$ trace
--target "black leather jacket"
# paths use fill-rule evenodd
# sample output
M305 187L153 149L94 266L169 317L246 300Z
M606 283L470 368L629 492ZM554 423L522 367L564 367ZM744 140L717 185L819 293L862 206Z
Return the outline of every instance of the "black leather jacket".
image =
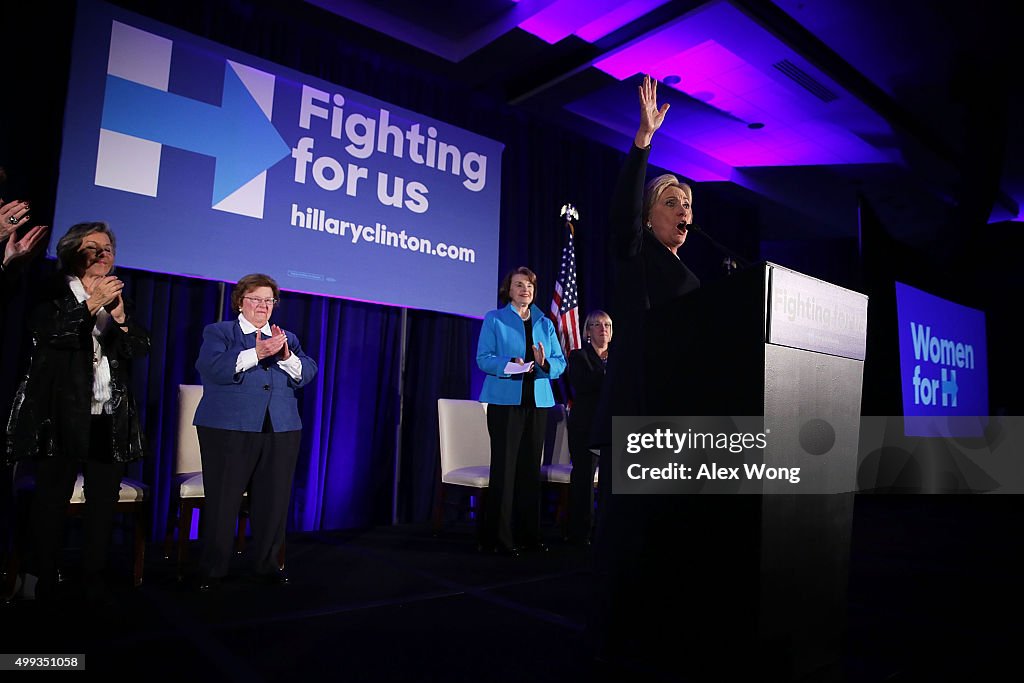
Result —
M32 338L32 355L28 371L19 384L13 403L6 433L6 458L8 462L27 458L56 456L84 460L89 452L93 374L94 370L92 332L95 322L86 305L78 302L63 275L57 275L42 288L39 300L33 307L28 322ZM146 442L139 424L136 404L130 388L131 359L148 353L150 346L149 332L136 322L128 310L126 329L112 324L99 341L110 365L112 432L111 455L115 461L127 462L143 457Z

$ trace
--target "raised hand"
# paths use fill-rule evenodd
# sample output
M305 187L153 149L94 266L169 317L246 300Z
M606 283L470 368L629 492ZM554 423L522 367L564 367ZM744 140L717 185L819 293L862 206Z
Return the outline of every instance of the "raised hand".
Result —
M634 141L637 147L644 148L649 145L654 134L661 126L670 107L668 103L663 104L659 110L657 102L657 81L645 74L643 84L638 87L640 106L640 125Z
M5 246L3 261L4 268L19 267L27 262L38 253L38 249L45 244L44 236L48 233L49 227L44 225L37 225L26 232L22 237L18 238L16 233L11 235Z
M8 202L4 202L0 199L0 240L7 238L10 235L29 218L28 213L30 207L29 203L25 201L15 200Z

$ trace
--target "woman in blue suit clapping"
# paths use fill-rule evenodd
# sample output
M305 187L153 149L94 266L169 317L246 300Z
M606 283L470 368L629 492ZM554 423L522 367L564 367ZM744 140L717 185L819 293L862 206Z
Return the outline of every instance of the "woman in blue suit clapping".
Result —
M555 404L550 381L561 375L567 365L553 324L533 302L536 288L536 274L522 266L507 274L499 288L499 300L504 307L486 313L478 343L477 364L486 374L479 401L488 403L487 420L491 444L490 479L481 534L481 549L515 556L522 550L546 550L539 537L540 503L540 465L546 426L547 409Z
M279 285L264 273L243 276L232 290L232 305L239 313L237 319L207 325L196 366L201 376L204 391L194 419L200 442L205 492L204 545L200 565L200 590L214 589L228 572L236 520L244 491L250 490L250 516L254 539L253 570L258 577L277 583L287 583L287 578L277 560L284 542L292 481L301 439L301 423L294 391L310 383L317 373L317 364L303 352L296 335L268 322L279 299Z

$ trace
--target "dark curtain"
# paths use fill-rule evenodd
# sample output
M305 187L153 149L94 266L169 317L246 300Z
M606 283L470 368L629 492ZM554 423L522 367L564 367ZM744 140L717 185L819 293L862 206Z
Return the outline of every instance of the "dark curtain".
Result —
M391 522L396 465L400 477L396 507L401 522L428 519L437 485L438 455L437 398L477 398L482 379L474 360L480 321L426 311L407 310L404 392L400 456L396 456L403 311L397 308L286 292L273 321L296 333L321 370L317 380L303 391L300 402L304 431L289 524L291 530L348 529ZM623 155L509 107L484 84L474 90L448 82L429 57L421 70L392 64L373 51L366 31L302 2L195 3L124 1L115 4L206 38L504 142L499 274L523 264L539 274L538 306L548 309L562 246L561 204L572 201L581 213L577 234L581 310L605 306L605 227L607 198ZM162 538L167 519L176 440L178 384L200 383L194 367L204 327L222 314L233 317L218 283L176 276L119 269L128 293L153 336L153 352L134 367L135 390L152 453L127 473L151 486L153 509L151 539ZM2 159L20 196L32 198L37 221L46 223L53 214L73 15L22 7L24 30L48 44L55 64L27 86L38 101L52 104L41 113L21 112L4 121ZM29 356L24 334L24 297L53 263L41 258L24 278L22 289L4 310L3 371L0 375L0 404L6 417L18 372ZM14 70L37 74L41 67L22 55L14 60ZM71 226L54 226L51 245ZM11 496L4 486L5 511Z

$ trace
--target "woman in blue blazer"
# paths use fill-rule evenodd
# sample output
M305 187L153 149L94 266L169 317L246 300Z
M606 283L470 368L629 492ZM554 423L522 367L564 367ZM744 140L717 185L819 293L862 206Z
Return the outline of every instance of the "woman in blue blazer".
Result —
M546 426L547 409L555 404L550 382L562 374L566 364L553 324L533 302L536 288L536 274L521 266L507 274L499 288L499 300L504 307L488 312L484 319L478 343L477 364L486 375L479 400L488 404L487 421L491 444L490 478L481 533L481 549L515 556L522 550L546 550L539 537L540 503L540 466ZM520 364L522 371L509 367L510 363Z
M232 552L235 523L244 493L249 486L250 516L254 539L254 571L257 576L276 583L287 583L287 578L277 560L284 542L292 481L301 439L301 423L294 391L311 382L317 372L317 364L303 352L296 336L268 322L279 299L279 286L270 276L252 273L241 278L232 290L232 306L240 312L237 319L207 325L196 366L201 376L204 391L194 419L200 443L205 493L204 514L204 546L200 564L200 590L213 589L227 573Z

